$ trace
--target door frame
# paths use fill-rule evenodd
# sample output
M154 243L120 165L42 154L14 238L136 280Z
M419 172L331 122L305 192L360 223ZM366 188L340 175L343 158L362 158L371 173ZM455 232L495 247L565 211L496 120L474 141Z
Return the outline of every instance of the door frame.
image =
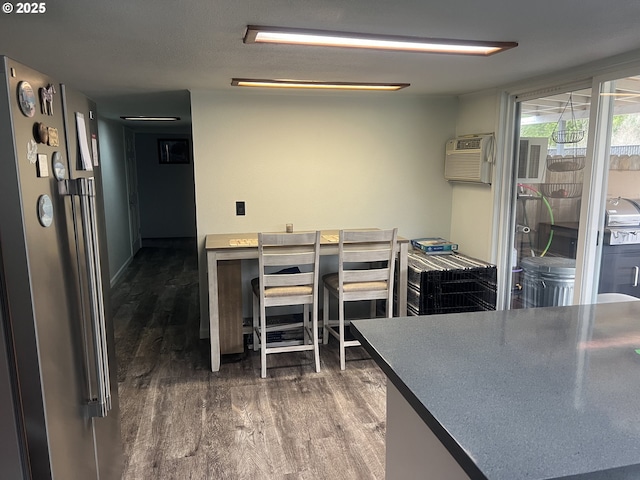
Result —
M593 158L601 160L588 166L593 169L590 173L592 184L596 186L592 191L592 195L585 201L583 196L581 216L585 218L591 227L583 232L579 232L578 242L579 246L577 261L583 260L583 268L576 272L576 286L579 287L575 293L574 302L580 304L595 303L598 291L603 242L603 229L605 221L605 208L609 171L609 163L612 122L614 110L614 97L602 94L611 93L615 90L615 80L640 75L640 62L635 62L631 66L610 70L593 77L592 90L592 104L596 104L597 108L592 108L589 135L593 137L592 152L587 151L587 155L591 154Z
M138 191L137 168L135 144L135 132L127 128L124 128L125 158L128 207L130 236L129 237L131 252L132 259L141 247L140 218Z
M500 106L499 124L501 134L498 139L500 156L503 160L501 168L496 172L495 182L501 185L494 198L494 204L499 205L493 224L493 244L498 246L496 255L498 276L497 309L508 309L511 295L511 246L513 242L513 226L515 211L512 207L515 193L514 182L514 146L517 139L519 117L517 103L530 99L591 87L591 98L587 152L580 216L574 295L573 304L595 303L597 296L602 248L602 243L599 237L604 218L608 173L608 158L613 100L611 96L601 95L613 88L612 80L640 75L640 61L632 56L623 56L619 61L599 69L594 68L590 75L584 75L584 69L576 75L572 82L564 76L541 83L507 89L503 94L505 99Z
M514 203L516 192L515 183L515 164L516 146L519 139L519 121L520 103L529 100L580 89L589 88L592 84L591 79L583 79L571 82L559 82L520 88L506 92L506 100L500 114L500 125L504 130L500 149L502 161L502 167L496 174L496 183L501 184L501 195L494 201L499 205L497 221L494 222L493 243L498 245L497 260L497 270L498 282L496 308L500 310L506 310L510 308L512 280L511 269L512 248L515 237L514 229L515 219L515 212ZM583 195L588 194L583 187Z

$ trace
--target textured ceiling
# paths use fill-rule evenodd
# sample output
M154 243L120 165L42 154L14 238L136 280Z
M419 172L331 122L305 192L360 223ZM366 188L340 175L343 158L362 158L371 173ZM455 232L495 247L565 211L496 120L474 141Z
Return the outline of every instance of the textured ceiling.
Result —
M636 0L617 0L613 3L593 0L576 0L524 2L509 0L449 0L441 3L422 0L167 0L66 0L46 3L46 14L0 14L0 52L57 78L96 99L101 113L110 116L141 114L189 115L188 91L192 89L231 89L231 77L282 78L309 80L393 82L411 82L410 88L382 95L461 94L507 84L640 49L637 23L640 18L640 3ZM314 47L244 44L242 38L247 24L310 28L409 36L511 41L519 42L519 47L487 58L409 53L390 53Z

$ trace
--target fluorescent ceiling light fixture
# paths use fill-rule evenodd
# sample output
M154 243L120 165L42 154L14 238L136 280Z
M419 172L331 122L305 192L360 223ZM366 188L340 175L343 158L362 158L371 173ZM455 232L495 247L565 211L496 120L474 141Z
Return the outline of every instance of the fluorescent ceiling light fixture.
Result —
M121 116L120 118L124 120L137 121L176 121L180 120L180 117L170 116Z
M347 82L329 82L311 81L289 80L255 79L236 78L232 78L231 86L253 87L274 88L296 88L307 89L330 90L353 90L386 91L396 91L411 85L407 83L369 83Z
M266 43L300 45L324 46L414 52L472 55L488 56L517 46L516 42L481 41L394 36L298 29L279 27L269 27L248 25L244 39L244 43Z

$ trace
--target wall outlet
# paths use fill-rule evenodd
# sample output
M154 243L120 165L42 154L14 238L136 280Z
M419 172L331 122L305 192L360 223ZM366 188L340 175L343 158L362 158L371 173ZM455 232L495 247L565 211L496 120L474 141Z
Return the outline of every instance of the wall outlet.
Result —
M236 204L236 215L239 216L244 216L245 214L245 202L243 201L237 201Z

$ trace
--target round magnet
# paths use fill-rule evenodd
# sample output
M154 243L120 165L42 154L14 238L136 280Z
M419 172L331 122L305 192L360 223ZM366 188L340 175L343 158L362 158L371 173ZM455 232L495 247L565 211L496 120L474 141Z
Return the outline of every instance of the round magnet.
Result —
M25 81L21 81L18 85L18 101L20 109L23 114L28 117L33 117L35 113L36 109L36 97L33 89L29 82Z
M40 223L43 227L48 227L52 224L53 218L53 207L51 199L48 195L44 194L38 198L37 212L38 210L38 219Z
M66 169L62 161L62 155L57 151L53 153L52 159L53 169L54 175L57 180L64 180L66 176Z

